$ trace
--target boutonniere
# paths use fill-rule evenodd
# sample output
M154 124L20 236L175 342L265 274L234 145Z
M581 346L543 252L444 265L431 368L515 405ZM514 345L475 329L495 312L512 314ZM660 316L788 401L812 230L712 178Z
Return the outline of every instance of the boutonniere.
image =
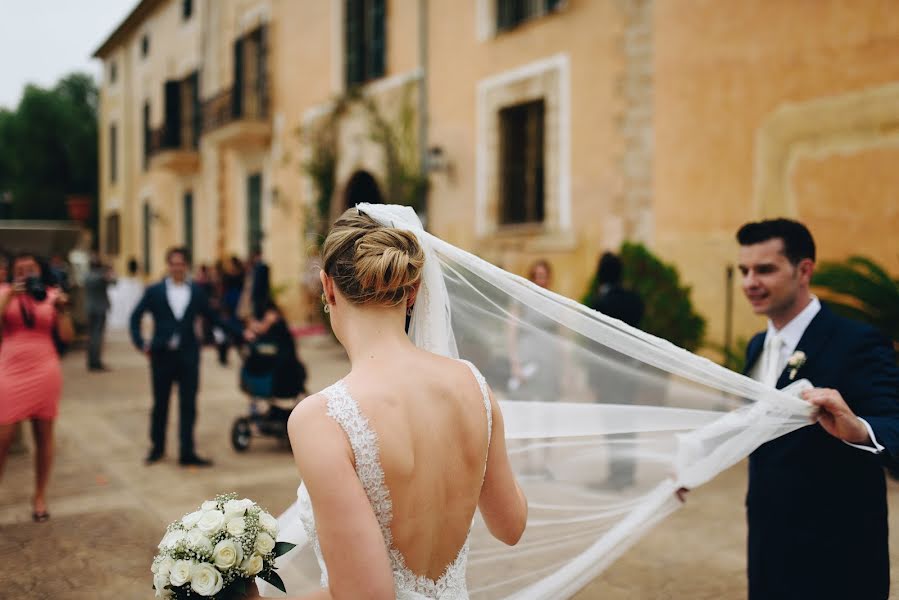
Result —
M806 354L802 351L796 351L788 359L787 364L790 368L789 377L790 382L795 378L799 370L805 363L807 359Z

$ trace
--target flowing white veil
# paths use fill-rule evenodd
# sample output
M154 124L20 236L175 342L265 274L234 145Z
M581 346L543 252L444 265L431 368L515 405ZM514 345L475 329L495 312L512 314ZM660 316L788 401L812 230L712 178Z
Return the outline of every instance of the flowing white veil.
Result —
M472 599L517 598L550 600L568 597L589 582L656 523L679 507L675 490L696 487L742 459L762 443L809 424L810 406L790 393L810 385L802 380L780 392L515 276L425 232L414 211L406 206L361 204L358 208L384 225L411 230L418 236L426 255L423 278L412 315L409 336L417 346L439 354L469 359L481 370L502 405L511 460L530 504L526 533L516 547L507 547L490 536L479 516L475 518L468 567L468 585ZM293 506L280 517L283 538L301 546L279 560L279 571L292 595L317 587L319 570ZM514 355L519 368L512 373L509 356Z

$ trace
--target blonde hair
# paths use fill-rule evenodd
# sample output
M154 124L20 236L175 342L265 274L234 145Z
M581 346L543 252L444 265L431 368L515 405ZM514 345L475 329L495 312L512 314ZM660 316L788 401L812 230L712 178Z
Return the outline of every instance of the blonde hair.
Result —
M402 304L419 283L424 262L424 253L415 235L411 231L383 226L354 207L344 212L332 227L323 245L323 269L334 281L341 293L353 304L394 306Z

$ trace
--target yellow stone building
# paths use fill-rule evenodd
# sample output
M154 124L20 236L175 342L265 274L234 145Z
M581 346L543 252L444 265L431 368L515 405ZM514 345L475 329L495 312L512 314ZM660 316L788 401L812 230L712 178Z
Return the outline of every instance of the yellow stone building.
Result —
M238 254L260 241L285 307L295 321L312 319L317 310L302 282L315 279L315 234L321 209L333 217L345 206L375 197L415 202L423 175L427 174L426 222L431 232L520 274L533 259L546 258L554 265L556 290L576 298L583 293L600 253L630 239L645 242L661 259L675 263L708 323L708 342L722 342L727 290L736 294L733 322L738 336L762 327L725 275L736 256L735 230L747 220L786 215L806 222L815 234L822 259L838 259L854 253L869 254L895 270L899 259L899 170L893 168L899 155L899 13L890 0L757 0L749 3L708 0L143 0L95 53L106 64L101 93L101 193L103 246L121 269L129 256L137 256L150 276L162 273L165 247L187 242L199 264ZM320 202L321 180L329 181L327 201ZM319 165L317 180L304 165Z

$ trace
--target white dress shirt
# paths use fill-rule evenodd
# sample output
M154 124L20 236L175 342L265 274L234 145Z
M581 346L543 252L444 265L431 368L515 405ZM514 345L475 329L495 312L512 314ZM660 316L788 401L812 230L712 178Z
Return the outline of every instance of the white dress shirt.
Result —
M166 278L165 283L167 300L173 314L178 321L182 320L191 299L191 287L189 282L177 283L170 278Z
M774 387L778 380L790 357L795 351L808 326L821 309L821 303L817 297L812 296L812 300L796 317L778 331L769 319L766 335L764 349L749 374L753 379ZM877 454L885 449L878 443L871 427L865 420L859 417L867 430L872 445L861 445L844 442L851 446ZM776 357L771 356L772 347L777 346L779 350Z

